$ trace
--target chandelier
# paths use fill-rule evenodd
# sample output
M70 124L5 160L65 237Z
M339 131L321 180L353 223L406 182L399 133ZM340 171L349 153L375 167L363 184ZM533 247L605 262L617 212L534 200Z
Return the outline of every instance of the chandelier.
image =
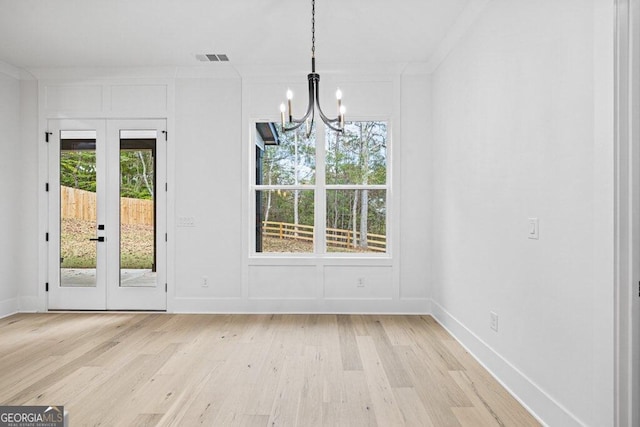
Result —
M336 93L338 117L331 119L326 116L321 108L319 98L319 87L320 75L316 73L315 66L315 0L312 0L312 25L311 72L308 76L308 105L305 115L299 119L293 118L292 107L293 92L289 89L286 94L288 107L288 125L285 121L285 114L286 108L284 103L281 103L280 108L282 129L286 132L296 130L305 123L307 124L307 136L309 136L314 122L314 112L316 107L323 122L331 129L337 132L343 132L344 128L344 118L345 108L342 104L342 93L339 88Z

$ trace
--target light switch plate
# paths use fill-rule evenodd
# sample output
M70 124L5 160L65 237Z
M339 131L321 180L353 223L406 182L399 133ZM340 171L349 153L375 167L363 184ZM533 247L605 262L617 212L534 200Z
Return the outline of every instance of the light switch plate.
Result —
M194 227L195 225L195 218L193 217L180 216L179 218L178 216L177 226L180 227Z
M492 311L490 313L490 328L496 332L498 332L498 314Z
M539 238L539 222L538 218L529 218L528 221L528 238L530 239L534 239L538 240Z

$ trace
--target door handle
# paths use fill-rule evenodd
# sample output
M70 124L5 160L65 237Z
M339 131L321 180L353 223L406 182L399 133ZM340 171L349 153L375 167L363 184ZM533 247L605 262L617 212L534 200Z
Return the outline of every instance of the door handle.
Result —
M105 237L101 236L96 238L91 238L88 240L92 241L103 242L105 241Z

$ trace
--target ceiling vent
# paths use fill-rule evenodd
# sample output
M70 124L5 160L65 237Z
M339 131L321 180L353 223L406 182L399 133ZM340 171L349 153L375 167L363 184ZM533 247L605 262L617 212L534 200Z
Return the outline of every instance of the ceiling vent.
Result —
M203 62L228 62L229 60L228 56L225 54L197 54L196 57L197 60Z

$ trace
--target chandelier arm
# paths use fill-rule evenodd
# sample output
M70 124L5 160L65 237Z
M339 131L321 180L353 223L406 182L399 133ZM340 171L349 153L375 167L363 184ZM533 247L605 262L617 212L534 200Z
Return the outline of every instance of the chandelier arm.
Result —
M295 123L295 125L288 127L283 128L284 131L291 131L297 129L307 122L307 118L311 117L309 129L312 129L314 121L314 106L315 102L314 83L314 74L308 74L308 81L309 103L305 115L300 119L291 118L290 123Z
M305 122L296 122L296 124L292 126L288 127L283 127L283 131L287 132L295 130L301 127L304 123Z
M330 129L339 133L345 132L344 131L344 129L339 127L334 127L334 126L329 123L331 122L325 122L326 126L330 128Z
M319 114L324 123L331 129L337 132L343 132L344 129L340 126L336 127L331 124L339 122L339 118L333 119L328 118L323 112L320 105L319 92L319 76L317 77L315 88L315 101L318 108Z
M314 107L314 73L308 75L308 100L309 98L307 110L304 116L300 119L291 118L291 121L297 123L302 123L306 122L310 115L313 119Z
M314 116L312 116L309 124L308 129L306 133L306 138L309 139L313 131L314 121Z

